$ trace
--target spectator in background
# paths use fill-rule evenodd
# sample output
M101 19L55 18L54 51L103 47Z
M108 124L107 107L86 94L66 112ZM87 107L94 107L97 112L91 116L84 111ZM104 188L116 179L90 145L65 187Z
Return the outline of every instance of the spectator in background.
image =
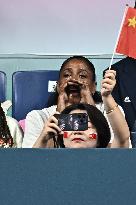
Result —
M44 130L44 127L49 117L53 115L56 111L60 113L68 106L74 104L81 103L85 103L96 106L104 115L108 121L110 127L111 133L111 140L109 146L110 146L112 142L112 147L116 147L117 143L118 145L117 138L113 136L116 135L116 131L121 131L122 127L127 127L127 126L121 107L117 105L111 94L116 82L115 78L116 72L112 70L108 70L105 74L101 87L101 94L96 91L96 78L94 65L86 58L82 56L73 56L64 61L61 67L59 81L58 81L56 93L52 102L49 102L50 107L39 110L32 111L27 115L26 120L25 129L25 133L22 147L31 148ZM116 129L115 131L112 122L114 121L116 125ZM49 142L53 144L50 146L53 146L54 141ZM116 114L114 111L116 108ZM113 119L111 122L111 118Z
M0 147L7 148L9 147L20 148L22 147L23 136L23 132L18 123L15 119L11 117L6 115L7 114L7 110L9 107L7 107L8 103L7 101L5 102L0 104ZM10 106L12 104L8 105Z

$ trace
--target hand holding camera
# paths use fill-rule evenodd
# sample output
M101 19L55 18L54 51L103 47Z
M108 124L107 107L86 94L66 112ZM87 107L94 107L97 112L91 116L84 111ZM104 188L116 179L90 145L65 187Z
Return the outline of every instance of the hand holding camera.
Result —
M61 132L61 130L58 126L58 121L56 117L55 116L51 116L45 124L42 132L41 135L45 141L47 141L57 135Z
M51 116L46 123L40 136L38 140L40 145L42 144L43 147L46 147L47 144L50 139L54 139L52 140L57 143L58 141L58 137L63 137L64 130L65 131L83 131L88 129L88 115L85 113L74 113L72 114L54 114L54 116Z

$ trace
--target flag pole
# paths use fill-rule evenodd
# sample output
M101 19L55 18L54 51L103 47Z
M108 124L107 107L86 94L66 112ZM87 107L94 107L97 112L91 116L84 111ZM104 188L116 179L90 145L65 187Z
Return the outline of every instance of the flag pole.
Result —
M111 66L113 62L114 57L116 50L116 49L118 42L121 31L124 21L128 8L128 4L126 4L126 5L123 16L119 30L118 34L115 45L112 56L110 63L109 70L111 69ZM135 4L136 4L136 0L135 0Z

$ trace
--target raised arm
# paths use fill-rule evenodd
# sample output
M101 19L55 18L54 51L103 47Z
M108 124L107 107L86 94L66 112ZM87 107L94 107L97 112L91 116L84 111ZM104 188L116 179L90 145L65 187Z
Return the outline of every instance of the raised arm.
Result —
M113 70L107 70L105 74L104 78L102 81L101 88L101 92L102 98L104 105L106 111L107 117L110 123L114 133L114 138L112 143L110 147L113 148L125 147L127 148L129 147L129 143L130 133L127 123L124 116L119 107L112 96L111 93L116 83L116 78L115 80L116 72Z

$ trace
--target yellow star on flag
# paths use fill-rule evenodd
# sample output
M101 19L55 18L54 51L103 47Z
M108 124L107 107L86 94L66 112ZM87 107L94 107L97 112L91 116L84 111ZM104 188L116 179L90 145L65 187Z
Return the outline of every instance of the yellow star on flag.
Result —
M128 19L129 23L128 27L129 26L131 26L135 28L136 26L136 17L135 17Z

